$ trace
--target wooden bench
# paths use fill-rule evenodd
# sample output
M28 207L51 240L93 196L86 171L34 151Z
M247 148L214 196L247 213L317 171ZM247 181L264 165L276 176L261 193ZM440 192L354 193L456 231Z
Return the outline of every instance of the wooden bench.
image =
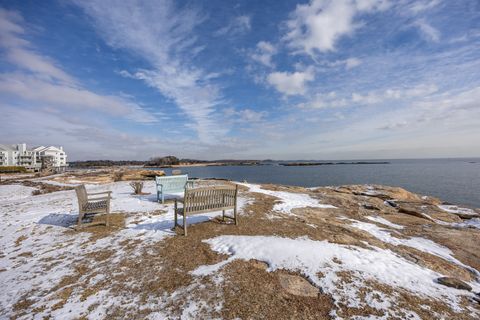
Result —
M222 210L222 218L224 222L226 218L233 220L236 226L238 224L237 217L237 205L238 185L230 186L218 186L195 188L186 188L183 201L175 199L175 204L174 209L175 213L174 222L175 223L174 228L179 227L183 228L185 237L187 234L187 215L191 214L195 214ZM183 215L183 225L178 224L177 214ZM233 208L233 216L229 216L225 215L225 211ZM179 203L183 204L182 208L177 207Z
M77 195L79 210L77 229L86 226L90 226L100 224L104 224L108 227L108 216L110 213L110 209L111 191L98 192L94 193L87 193L86 189L84 185L76 186L75 189ZM83 222L83 217L91 217L98 214L105 215L105 222L93 222L85 224Z
M193 186L193 181L188 181L188 175L178 175L174 176L155 176L157 192L157 201L161 201L164 204L164 197L165 193L178 193L183 192L187 186Z

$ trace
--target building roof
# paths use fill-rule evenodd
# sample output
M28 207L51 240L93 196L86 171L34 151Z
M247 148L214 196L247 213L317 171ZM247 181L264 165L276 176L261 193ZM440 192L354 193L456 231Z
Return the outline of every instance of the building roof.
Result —
M61 152L65 152L62 149L54 146L50 146L46 147L42 146L40 147L36 147L38 148L32 149L36 152L53 151Z
M16 149L9 145L6 145L0 144L0 151L17 151Z

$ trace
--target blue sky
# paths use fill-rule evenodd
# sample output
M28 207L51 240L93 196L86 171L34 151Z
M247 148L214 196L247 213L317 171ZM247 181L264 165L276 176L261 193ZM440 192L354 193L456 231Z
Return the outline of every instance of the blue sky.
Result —
M181 157L205 159L341 159L459 157L480 156L480 2L476 0L453 1L439 0L405 1L374 0L246 1L167 1L60 0L56 1L0 1L0 131L2 143L18 143L63 145L72 159L140 159L171 154Z

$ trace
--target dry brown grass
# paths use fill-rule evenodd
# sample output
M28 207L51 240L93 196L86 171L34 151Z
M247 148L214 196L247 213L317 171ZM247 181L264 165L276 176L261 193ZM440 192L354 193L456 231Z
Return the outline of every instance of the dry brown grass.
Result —
M213 278L192 276L190 272L203 265L211 265L224 260L228 257L215 253L203 240L222 235L273 235L292 238L307 236L312 239L365 247L363 240L373 245L392 250L407 258L416 260L420 264L443 273L450 272L465 280L471 279L467 271L437 257L409 248L391 246L383 243L364 232L353 229L346 222L336 218L339 213L359 219L362 213L357 200L365 201L364 196L343 194L336 204L341 209L300 209L293 212L298 216L288 216L276 214L278 219L268 219L276 198L270 196L251 193L254 201L243 210L248 214L240 215L238 227L218 220L188 226L190 235L169 237L159 242L144 242L137 238L120 241L122 252L118 256L116 251L111 249L99 250L86 254L80 262L71 262L75 273L61 279L52 290L60 300L54 308L60 308L74 293L79 293L81 302L103 290L108 290L110 295L138 302L135 306L125 307L118 305L110 310L107 319L144 318L158 306L174 318L179 317L190 301L204 301L207 306L201 306L197 316L201 318L221 317L227 319L329 319L331 310L336 308L330 295L320 292L317 297L296 296L286 291L281 284L278 276L286 271L267 272L263 261L233 261L220 271L223 280L217 281ZM389 296L397 295L396 309L405 308L415 311L424 319L432 318L432 313L420 306L425 305L447 318L471 319L467 313L457 314L441 301L422 299L405 291L371 281L360 293L360 300L367 303L367 295L377 291ZM112 214L110 227L98 226L86 228L82 232L90 233L90 239L84 246L94 244L97 240L112 236L124 227L126 217L122 214ZM383 312L370 307L354 308L341 303L338 307L338 314L346 318L373 315L382 316ZM406 234L418 235L422 230L415 217L408 216ZM15 306L15 311L20 315L30 311L33 302L24 297ZM341 280L339 284L347 288L355 280L350 272L338 273ZM311 194L321 199L331 199L333 190L316 190ZM91 285L90 280L102 274L104 279ZM220 301L224 306L217 310L211 308ZM435 233L430 238L439 240L441 236ZM408 317L399 311L397 319ZM294 193L305 189L288 188ZM147 303L152 304L152 308L142 309ZM287 190L283 187L269 186L278 190ZM76 231L66 231L75 237ZM460 258L463 254L456 251L456 256ZM56 261L42 261L47 265ZM340 207L352 203L356 205ZM465 299L464 304L472 304ZM334 261L340 265L343 261ZM175 293L175 298L168 297Z

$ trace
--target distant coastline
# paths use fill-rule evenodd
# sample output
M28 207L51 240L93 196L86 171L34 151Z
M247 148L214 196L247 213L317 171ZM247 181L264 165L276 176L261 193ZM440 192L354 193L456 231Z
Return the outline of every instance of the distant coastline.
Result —
M390 162L384 161L379 162L377 161L372 162L370 161L361 161L349 162L345 162L341 161L343 162L297 162L279 163L279 165L286 166L311 166L332 165L369 165L386 164L390 164Z

